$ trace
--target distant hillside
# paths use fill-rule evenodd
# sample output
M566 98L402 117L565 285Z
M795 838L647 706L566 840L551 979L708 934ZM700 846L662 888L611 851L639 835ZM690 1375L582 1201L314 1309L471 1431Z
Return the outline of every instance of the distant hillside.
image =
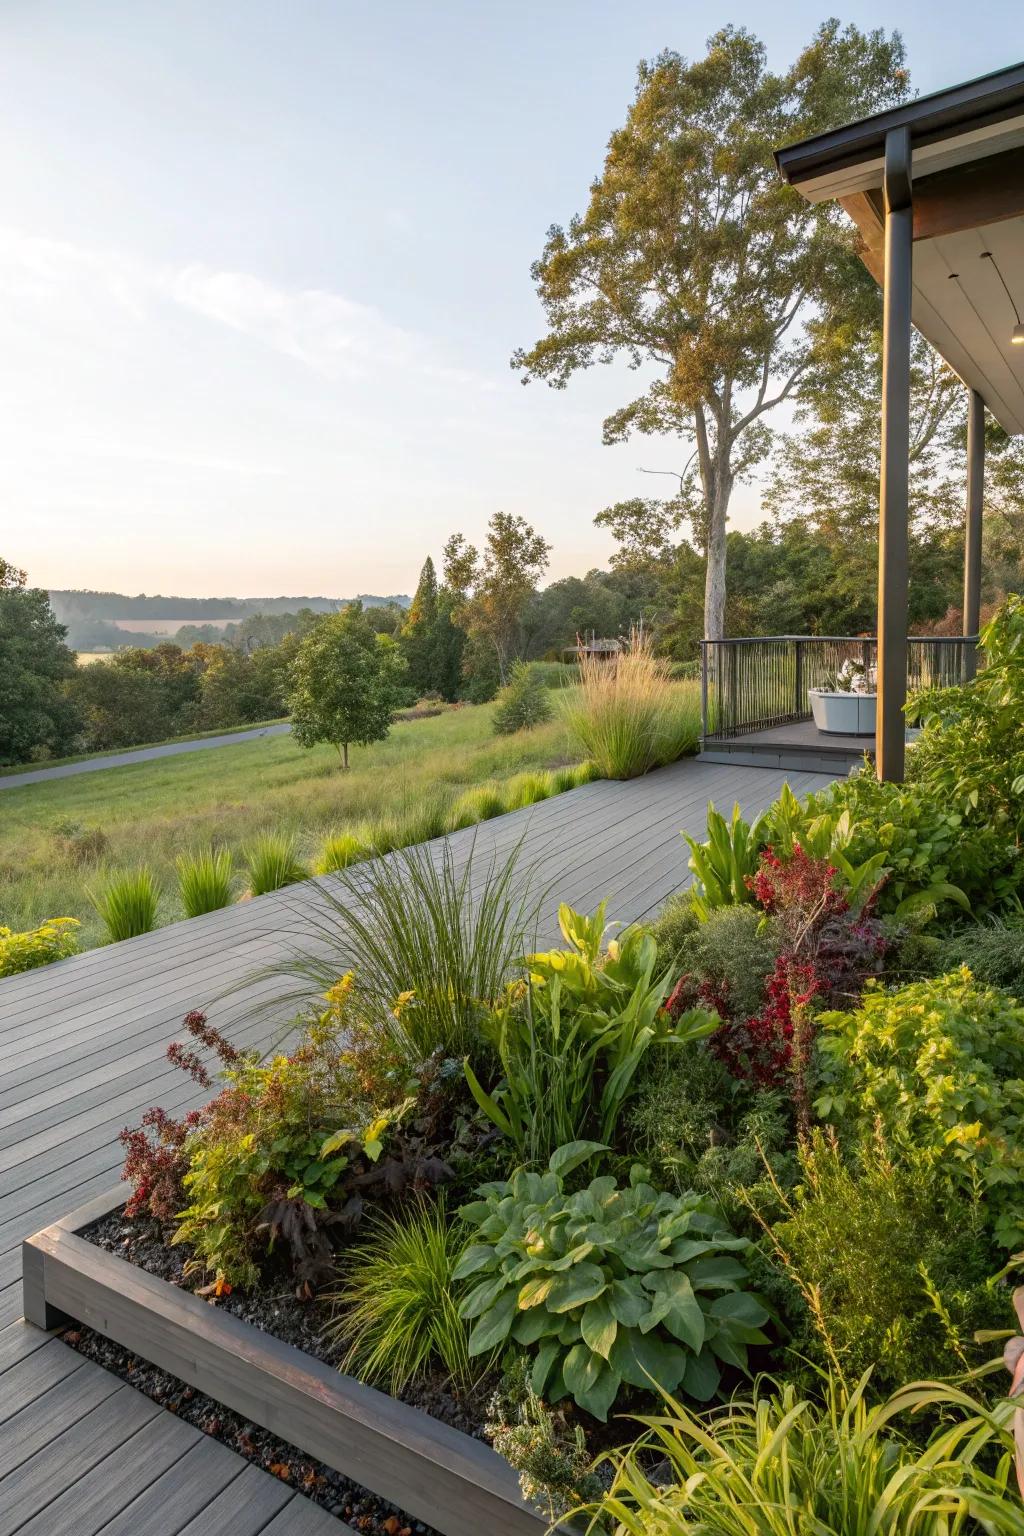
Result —
M58 589L49 591L50 602L59 621L68 627L67 643L76 650L95 650L122 645L152 645L173 636L183 624L237 623L251 615L277 615L305 608L328 613L344 606L354 599L316 596L244 597L189 597L139 594L133 595L77 589ZM394 603L407 608L411 599L405 594L357 594L367 608Z

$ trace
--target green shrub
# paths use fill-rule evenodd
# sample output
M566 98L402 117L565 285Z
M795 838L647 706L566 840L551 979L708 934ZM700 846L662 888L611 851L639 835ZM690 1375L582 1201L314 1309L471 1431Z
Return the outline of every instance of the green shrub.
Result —
M786 1219L772 1227L768 1238L786 1276L796 1283L806 1305L804 1328L797 1322L794 1349L855 1379L871 1367L877 1384L888 1389L912 1377L952 1376L984 1363L974 1342L975 1330L1005 1327L1014 1321L1008 1291L988 1279L999 1268L999 1256L988 1235L982 1200L960 1196L953 1205L939 1175L926 1159L904 1156L896 1162L879 1137L860 1150L857 1167L848 1166L834 1137L817 1130L801 1152L801 1182Z
M1001 991L976 983L966 969L932 980L919 982L890 993L869 984L856 1011L824 1013L819 1020L818 1053L822 1092L815 1105L816 1112L861 1146L869 1145L879 1123L889 1145L923 1152L933 1161L951 1188L970 1198L982 1190L999 1243L1016 1250L1024 1238L1024 1209L1018 1191L1024 1168L1024 1009Z
M526 1358L520 1355L501 1383L490 1404L485 1432L496 1450L518 1473L523 1496L553 1523L579 1505L596 1499L602 1491L600 1479L592 1471L592 1459L581 1424L568 1425L564 1409L550 1407L534 1392L529 1379L529 1367Z
M76 867L97 862L106 855L109 840L101 827L90 827L67 815L55 816L50 828L57 854Z
M325 1333L345 1348L340 1367L364 1380L385 1385L392 1395L400 1396L410 1382L438 1368L461 1389L471 1385L476 1375L468 1354L468 1328L458 1314L458 1289L452 1277L468 1241L466 1229L448 1218L442 1198L431 1206L422 1201L400 1215L380 1215L370 1224L367 1237L348 1253L341 1270L341 1285L324 1294L323 1300L339 1309Z
M664 1008L671 975L658 968L657 948L651 936L636 928L601 952L606 920L604 903L589 919L563 904L558 919L567 949L528 956L529 985L523 997L514 991L482 1021L483 1036L493 1044L504 1076L491 1093L485 1092L468 1062L465 1069L471 1091L484 1112L511 1142L520 1158L544 1163L560 1144L591 1134L610 1143L625 1106L635 1091L635 1077L647 1051L655 1044L689 1045L718 1027L718 1015L694 1008L672 1019Z
M636 633L628 649L608 660L582 655L579 665L579 683L565 695L565 717L571 734L597 767L602 778L630 779L696 750L700 737L700 714L698 689L670 682L666 664L655 657L648 641Z
M902 937L891 970L908 979L942 975L966 965L978 982L1008 990L1024 1001L1024 923L1019 919L991 919L946 933L936 932L912 932Z
M531 669L547 688L561 688L572 685L577 680L578 670L576 662L550 661L536 661L530 663Z
M252 896L259 896L279 889L307 878L309 872L297 857L294 837L268 833L257 838L243 850L242 856L249 872L249 888Z
M508 685L498 694L493 717L493 727L496 734L507 735L542 724L552 716L552 705L548 687L533 666L517 661L513 667Z
M924 730L908 759L908 776L937 803L959 813L972 827L1003 831L1019 841L1024 830L1024 680L1024 596L1010 594L980 636L987 664L974 681L961 687L927 691L916 702L916 716L923 721Z
M367 840L357 832L341 832L330 834L325 840L314 866L317 875L325 875L343 870L370 857L373 851Z
M782 946L776 923L759 909L744 906L716 908L691 933L681 935L676 961L679 970L690 975L699 985L703 995L723 1000L732 1018L743 1019L757 1014L763 1004L765 980L771 973Z
M523 773L509 780L505 788L506 796L506 807L509 811L527 807L550 797L554 792L551 776L546 773Z
M143 864L138 870L118 873L109 878L104 887L98 892L89 891L89 898L105 926L110 940L116 942L149 932L155 927L160 893L160 888L149 868Z
M670 897L654 918L646 920L643 925L655 940L662 955L671 957L676 961L686 940L698 926L699 920L694 908L691 891L685 890Z
M190 918L220 909L230 904L232 897L233 859L229 849L214 850L210 848L191 854L180 855L176 862L180 895L185 915Z
M727 1414L696 1416L680 1403L669 1400L657 1416L637 1419L647 1430L632 1447L611 1457L613 1474L607 1495L590 1507L589 1531L629 1536L797 1536L948 1536L970 1532L1024 1536L1024 1514L1013 1476L1012 1405L990 1411L961 1390L932 1383L911 1384L878 1406L869 1406L866 1379L851 1390L828 1378L823 1399L801 1400L794 1385L759 1377L748 1399L733 1398ZM912 1424L926 1408L942 1419L924 1448L895 1427L899 1415Z
M15 932L0 924L0 977L15 975L75 954L79 948L76 931L79 926L78 920L70 917L61 917L48 920L35 929L23 932Z
M705 1402L717 1393L721 1362L744 1369L748 1345L767 1341L760 1328L769 1315L756 1298L743 1289L749 1276L737 1254L750 1245L728 1231L712 1206L693 1194L680 1197L654 1191L637 1165L627 1188L618 1188L613 1176L598 1178L573 1195L565 1191L564 1178L602 1147L581 1141L556 1150L545 1175L520 1169L509 1182L483 1186L480 1199L460 1211L477 1230L480 1240L468 1247L455 1273L458 1279L476 1278L476 1284L460 1305L461 1316L475 1321L469 1347L474 1356L514 1342L532 1353L531 1386L537 1395L555 1403L568 1395L603 1422L624 1385L673 1391L682 1383L688 1393Z
M446 842L437 852L419 846L397 850L390 860L375 860L341 875L331 889L320 885L313 890L308 920L316 942L309 948L296 944L287 958L247 979L289 978L291 987L261 1006L272 1009L316 1004L342 974L354 969L360 1015L379 1042L388 1042L413 1067L438 1051L446 1057L481 1056L481 1019L521 969L520 959L535 928L537 902L519 865L517 848L502 863L492 858L484 871L473 849L460 865Z
M682 1053L662 1050L649 1053L628 1118L631 1148L660 1185L682 1193L691 1189L714 1199L733 1226L758 1234L758 1223L751 1220L750 1203L768 1220L782 1215L786 1193L794 1187L798 1174L791 1102L778 1091L743 1091L705 1041Z
M479 822L491 819L504 813L507 807L503 795L494 784L484 784L466 792L456 800L451 812L449 822L450 830L456 830L474 825Z
M903 917L916 910L953 906L982 913L1012 900L1021 880L1021 859L1012 836L992 826L968 826L963 813L925 785L881 783L871 774L857 774L797 801L788 788L768 813L764 836L784 856L796 840L812 856L828 856L848 876L880 854L886 877L879 895L878 910Z

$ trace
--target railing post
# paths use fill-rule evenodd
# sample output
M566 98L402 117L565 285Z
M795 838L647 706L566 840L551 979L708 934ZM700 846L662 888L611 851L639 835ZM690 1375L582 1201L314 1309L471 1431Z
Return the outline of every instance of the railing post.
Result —
M707 646L708 642L702 639L699 643L700 647L701 671L701 711L702 733L702 747L706 741L708 734L708 701Z
M803 701L803 642L800 638L796 638L794 643L795 647L794 688L794 712L798 719L805 711Z

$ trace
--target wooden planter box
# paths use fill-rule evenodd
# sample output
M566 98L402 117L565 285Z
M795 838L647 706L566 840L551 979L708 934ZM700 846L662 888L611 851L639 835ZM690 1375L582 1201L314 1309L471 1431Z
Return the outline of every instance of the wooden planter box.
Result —
M543 1536L548 1523L522 1500L516 1474L489 1446L357 1380L87 1241L77 1234L125 1203L123 1184L23 1242L24 1317L44 1330L77 1321L90 1327L449 1536Z

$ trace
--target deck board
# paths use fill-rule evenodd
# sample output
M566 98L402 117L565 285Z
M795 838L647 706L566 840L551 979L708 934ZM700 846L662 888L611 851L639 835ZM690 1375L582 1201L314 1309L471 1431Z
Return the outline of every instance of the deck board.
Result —
M187 1009L204 1005L283 952L305 930L321 882L310 882L0 982L0 1433L5 1441L0 1488L0 1536L286 1536L345 1536L345 1526L296 1492L169 1414L63 1344L21 1321L20 1244L23 1238L113 1183L121 1160L118 1132L154 1102L178 1113L205 1095L166 1063L165 1051ZM473 854L472 887L480 888L490 863L521 845L520 868L542 898L538 936L541 944L557 941L557 907L560 900L589 911L608 897L608 919L628 923L649 915L689 879L682 830L702 836L709 800L727 813L735 800L749 816L773 801L786 778L798 795L829 782L822 774L687 761L627 784L600 781L453 835L447 842L460 866ZM270 983L212 1004L211 1017L238 1043L268 1048L286 1022L278 1015L252 1016L251 1004L274 993Z

